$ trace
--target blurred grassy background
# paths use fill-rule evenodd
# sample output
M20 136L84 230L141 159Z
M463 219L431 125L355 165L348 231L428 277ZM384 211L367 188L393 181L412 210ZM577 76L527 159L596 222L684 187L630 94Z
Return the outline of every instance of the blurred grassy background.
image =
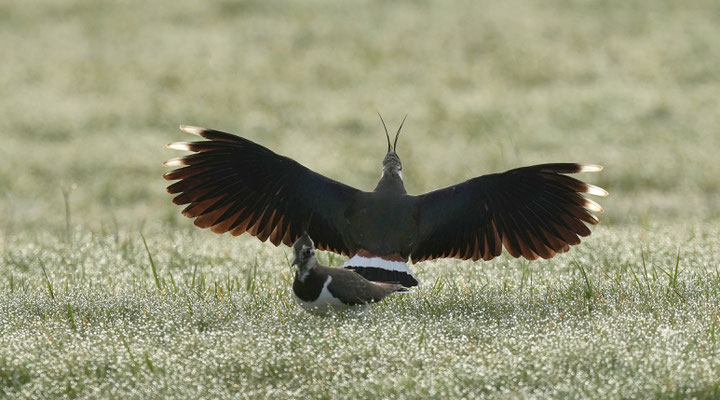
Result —
M194 398L283 397L430 398L434 397L543 398L717 398L720 392L718 234L720 227L720 4L717 0L549 1L251 1L25 0L0 3L0 397ZM580 177L609 190L601 225L591 239L567 255L531 263L506 256L482 264L441 259L412 267L426 283L409 295L389 298L364 317L313 317L293 304L288 250L195 229L165 191L162 161L181 154L164 148L167 142L193 139L176 128L180 123L207 126L240 134L338 180L369 191L376 184L386 144L376 111L381 111L392 130L409 114L398 148L408 191L416 194L479 175L535 163L572 161L603 164L605 171ZM69 192L72 232L67 232L63 191ZM338 266L344 260L321 253L321 261Z
M0 232L64 229L63 189L75 187L69 196L73 223L96 229L104 225L170 224L189 227L164 190L162 160L179 155L163 147L167 142L190 139L177 130L178 124L192 124L236 132L336 179L369 191L378 179L385 143L376 110L395 128L405 113L410 113L399 148L409 192L419 193L478 175L534 163L568 161L604 164L604 173L584 177L610 190L603 223L617 224L720 218L720 165L717 154L720 147L720 3L714 0L672 1L521 1L487 2L375 1L339 2L229 1L29 1L0 3L0 41L4 55L0 65L0 137Z

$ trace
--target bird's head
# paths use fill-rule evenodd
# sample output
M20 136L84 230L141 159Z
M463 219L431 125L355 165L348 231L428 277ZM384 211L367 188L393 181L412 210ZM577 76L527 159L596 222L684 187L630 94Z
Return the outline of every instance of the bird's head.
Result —
M314 244L306 231L296 241L293 245L294 260L291 264L297 268L298 277L302 280L306 277L310 270L318 263L315 255Z
M402 128L406 119L407 115L404 118L397 131L394 142L391 148L391 143L389 134L387 128L381 115L378 112L386 134L388 147L386 155L383 160L383 176L399 176L402 180L402 163L396 151L397 142Z

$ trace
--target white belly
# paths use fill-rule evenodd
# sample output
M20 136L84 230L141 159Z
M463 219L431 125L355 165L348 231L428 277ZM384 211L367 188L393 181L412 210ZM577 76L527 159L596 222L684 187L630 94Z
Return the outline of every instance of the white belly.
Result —
M298 297L293 292L293 296L296 302L303 308L308 311L316 313L326 313L330 311L347 309L349 306L332 296L328 289L328 286L332 280L332 277L328 276L318 297L316 300L309 302L304 301Z

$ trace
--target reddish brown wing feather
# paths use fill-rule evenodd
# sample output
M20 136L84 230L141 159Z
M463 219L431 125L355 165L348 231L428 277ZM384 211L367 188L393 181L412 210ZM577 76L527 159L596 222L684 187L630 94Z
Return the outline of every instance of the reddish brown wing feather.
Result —
M202 228L209 228L216 233L228 232L237 235L247 232L264 241L268 239L275 245L282 243L290 246L311 221L308 231L318 248L348 255L352 252L341 238L346 224L343 213L351 203L358 190L315 173L291 159L279 155L251 141L228 133L196 127L182 126L183 131L203 137L207 141L170 143L169 148L194 152L185 156L168 160L164 165L179 168L163 174L166 180L178 180L167 188L168 192L177 195L172 201L179 205L187 205L183 212L186 217L195 218L194 224Z
M545 164L511 170L504 173L481 176L453 186L418 196L416 204L418 212L418 241L410 256L414 262L443 257L478 260L488 260L500 255L503 245L512 257L524 257L528 259L549 258L568 250L570 246L580 243L580 237L588 236L591 232L584 223L595 225L599 220L590 212L602 212L602 208L595 202L585 198L580 194L607 195L607 191L562 174L601 171L601 166L574 164Z

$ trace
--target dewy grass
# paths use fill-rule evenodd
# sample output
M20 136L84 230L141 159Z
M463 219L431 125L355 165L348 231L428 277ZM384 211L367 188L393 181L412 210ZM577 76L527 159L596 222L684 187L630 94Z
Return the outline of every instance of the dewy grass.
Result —
M120 232L126 243L118 243L114 236L77 231L70 247L61 235L18 236L2 242L2 265L0 287L0 392L6 397L207 397L230 398L305 397L415 398L438 397L718 397L720 362L717 338L720 297L718 224L641 228L602 227L572 252L547 261L528 263L506 257L479 263L445 260L418 264L413 267L427 284L407 294L392 296L365 313L342 313L323 318L306 313L293 303L285 248L277 248L248 239L217 236L194 230L170 235L161 230L146 232L147 246L153 249L157 278L162 283L173 277L177 288L160 290L148 267L147 251L140 233ZM648 271L678 271L646 280L631 271L642 271L644 262ZM683 243L683 255L678 262L677 244Z
M405 2L284 2L280 1L208 2L176 0L104 2L38 0L0 4L0 39L5 57L0 65L0 138L0 398L532 398L720 398L720 251L719 162L720 81L719 6L717 0L608 2L593 1ZM163 145L186 138L175 128L181 124L205 125L241 134L334 179L368 190L375 186L386 142L375 112L379 110L390 124L409 114L398 148L409 193L417 194L483 174L542 162L598 163L606 168L590 181L608 190L600 225L582 245L552 260L528 262L505 257L478 263L443 260L413 266L425 285L407 294L389 297L366 314L338 314L324 319L305 313L293 303L289 251L242 237L217 236L194 228L165 193L162 162L173 156ZM341 266L345 257L319 253L321 262Z

